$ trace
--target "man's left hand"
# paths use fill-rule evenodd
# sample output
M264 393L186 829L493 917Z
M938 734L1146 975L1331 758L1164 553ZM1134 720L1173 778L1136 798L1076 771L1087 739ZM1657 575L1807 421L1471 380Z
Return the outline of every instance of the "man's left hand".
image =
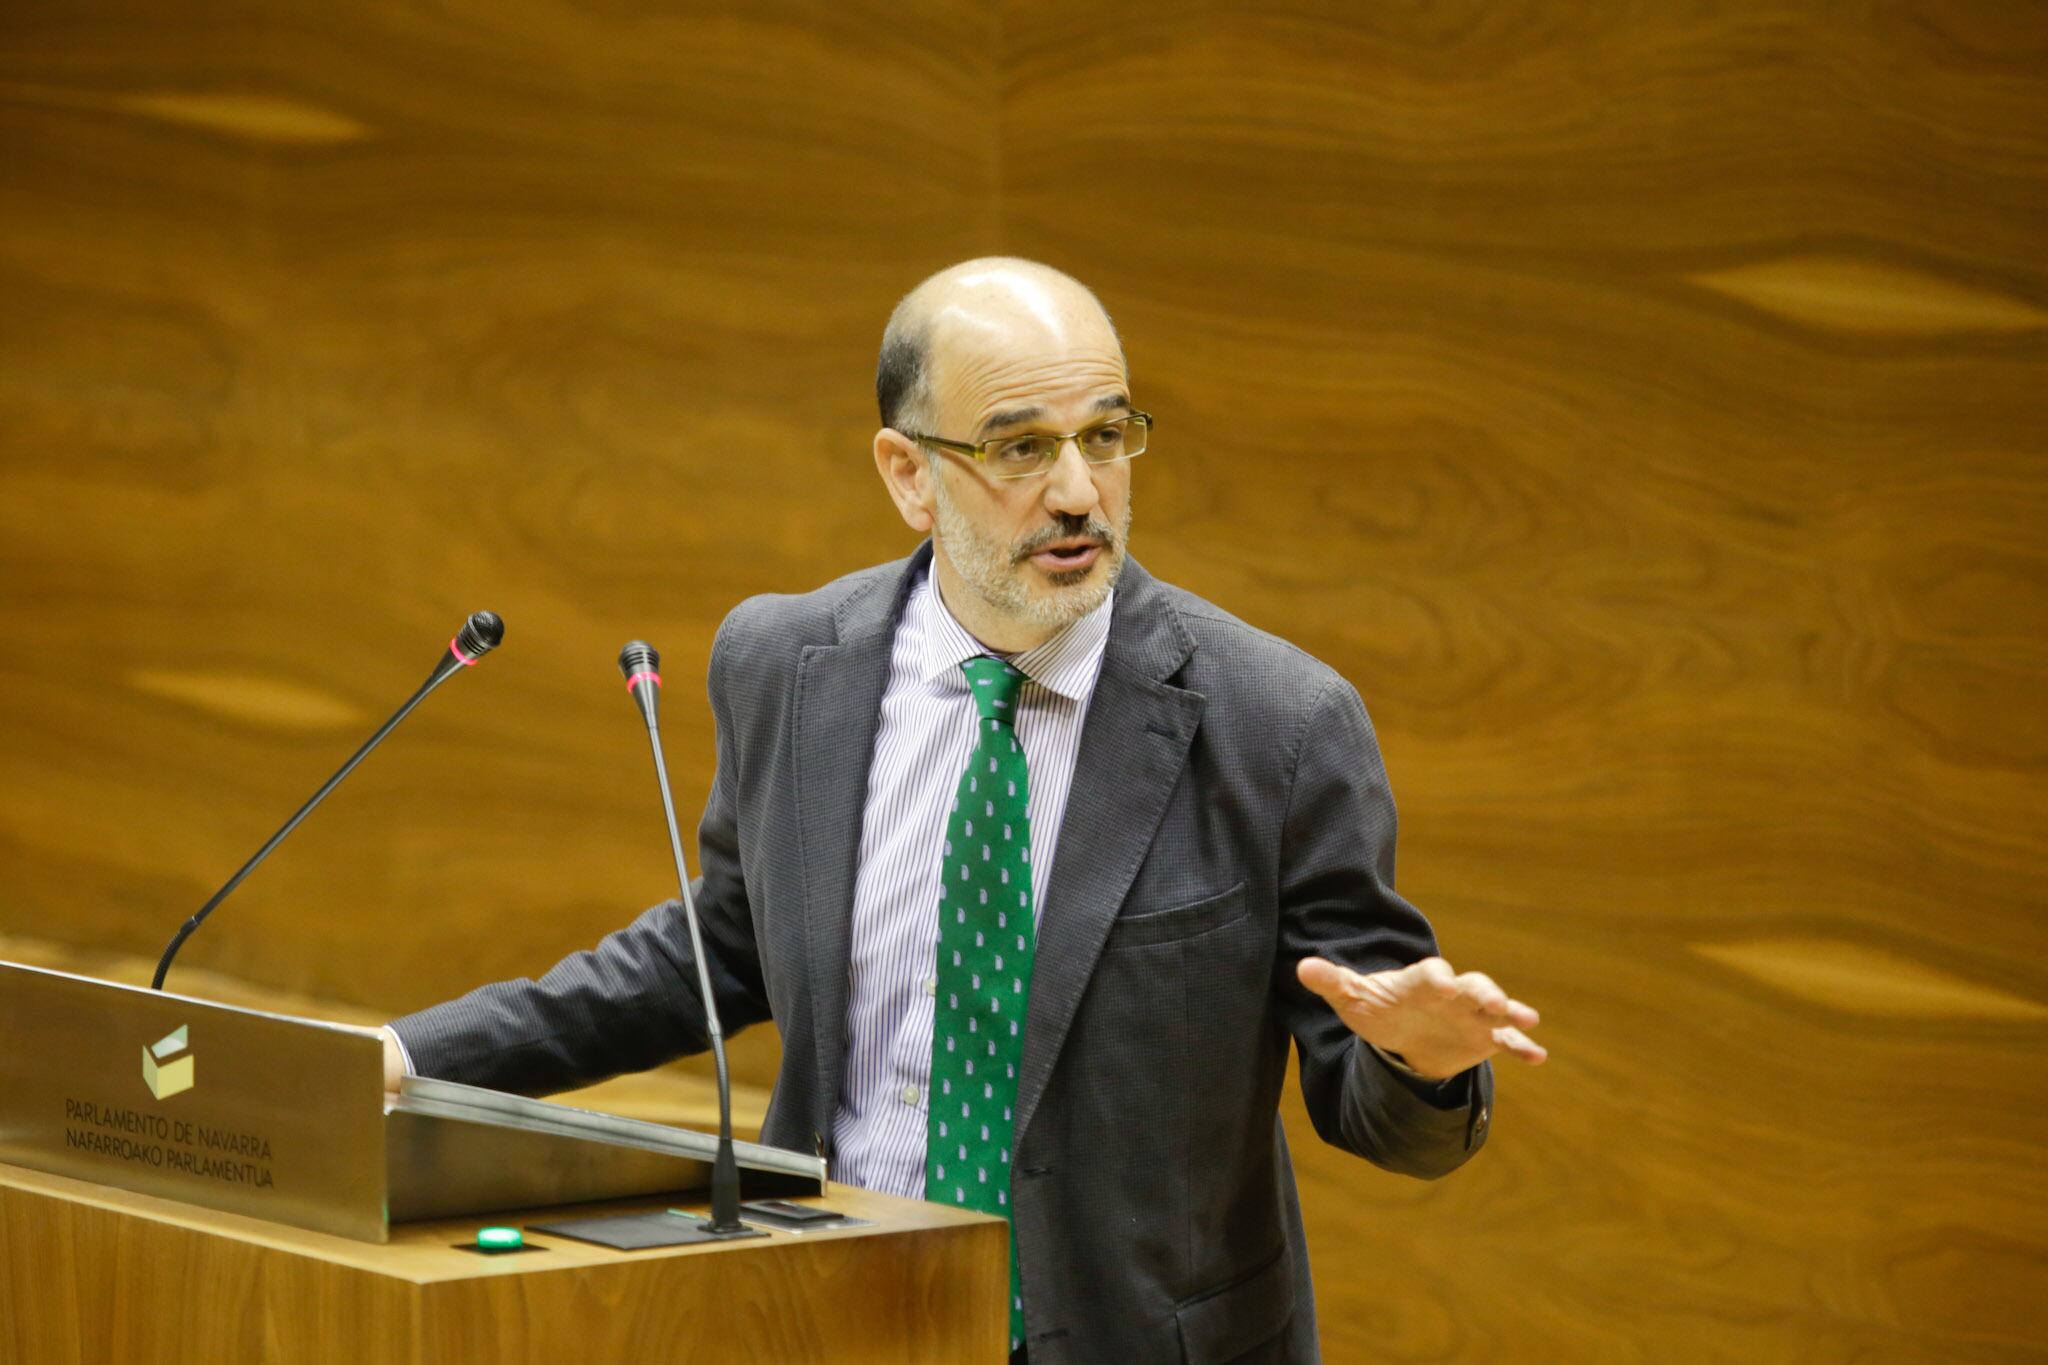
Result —
M1536 1009L1509 997L1489 976L1479 972L1455 973L1445 959L1431 956L1405 968L1362 974L1317 956L1301 960L1296 971L1302 984L1328 1002L1352 1032L1384 1052L1394 1054L1423 1078L1448 1079L1504 1050L1533 1065L1545 1061L1547 1051L1523 1032L1540 1022Z

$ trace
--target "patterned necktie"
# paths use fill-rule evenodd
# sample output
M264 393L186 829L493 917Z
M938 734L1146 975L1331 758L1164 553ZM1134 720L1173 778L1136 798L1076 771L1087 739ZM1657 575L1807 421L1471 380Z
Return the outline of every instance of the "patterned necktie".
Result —
M1015 734L1014 715L1025 674L1001 660L981 656L961 664L977 707L977 742L960 780L947 825L942 864L926 1172L926 1198L1009 1218L1013 1116L1034 947L1026 759ZM1013 1224L1010 1264L1012 1350L1021 1343L1023 1331L1020 1282Z

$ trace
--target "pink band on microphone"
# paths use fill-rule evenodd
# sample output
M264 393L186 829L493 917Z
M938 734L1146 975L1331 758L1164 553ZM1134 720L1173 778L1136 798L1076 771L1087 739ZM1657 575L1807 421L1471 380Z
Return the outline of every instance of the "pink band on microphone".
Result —
M651 671L643 671L632 675L625 681L629 694L641 680L651 680L657 687L661 686L661 680L659 674Z
M451 637L449 648L451 652L463 666L475 666L479 659L467 655L462 651L455 637Z

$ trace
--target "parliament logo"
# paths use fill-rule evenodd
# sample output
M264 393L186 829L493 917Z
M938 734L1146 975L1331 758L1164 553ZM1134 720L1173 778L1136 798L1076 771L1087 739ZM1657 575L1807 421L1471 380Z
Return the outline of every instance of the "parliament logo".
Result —
M156 1043L143 1049L142 1063L144 1080L152 1095L160 1101L190 1089L195 1085L195 1058L188 1049L188 1026L181 1026Z

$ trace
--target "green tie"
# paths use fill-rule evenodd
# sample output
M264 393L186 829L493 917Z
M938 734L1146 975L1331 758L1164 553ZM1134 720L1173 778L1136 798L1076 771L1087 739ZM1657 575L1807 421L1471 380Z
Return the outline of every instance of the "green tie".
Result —
M1014 727L1015 706L1026 675L1003 661L983 656L961 664L977 706L977 743L960 780L947 825L942 866L926 1171L926 1198L1009 1218L1013 1116L1034 947L1027 767ZM1013 1223L1010 1278L1012 1350L1023 1340L1021 1293Z

